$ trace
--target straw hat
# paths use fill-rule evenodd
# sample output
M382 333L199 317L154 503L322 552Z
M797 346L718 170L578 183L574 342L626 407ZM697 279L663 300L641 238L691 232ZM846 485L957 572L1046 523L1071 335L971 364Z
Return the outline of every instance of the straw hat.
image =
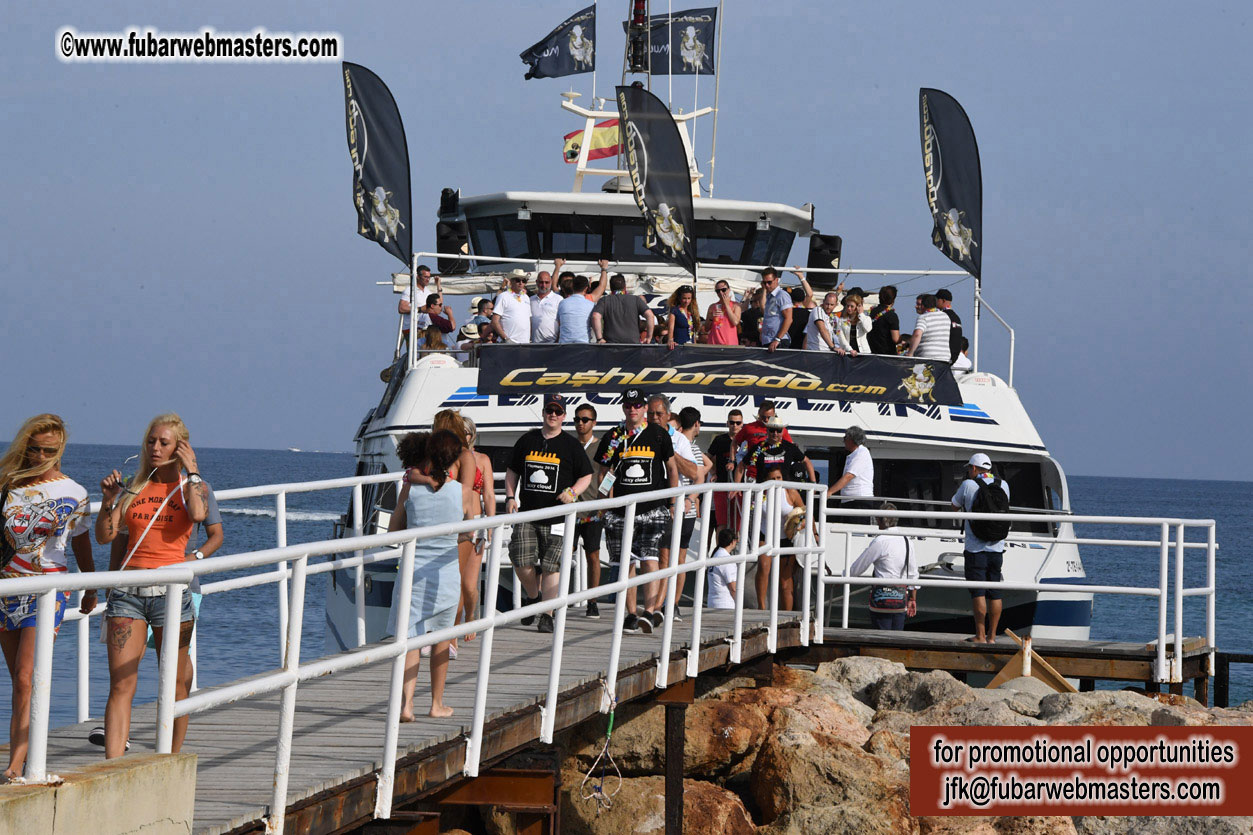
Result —
M478 325L472 323L461 326L459 330L459 335L465 339L476 340L480 338L480 331Z

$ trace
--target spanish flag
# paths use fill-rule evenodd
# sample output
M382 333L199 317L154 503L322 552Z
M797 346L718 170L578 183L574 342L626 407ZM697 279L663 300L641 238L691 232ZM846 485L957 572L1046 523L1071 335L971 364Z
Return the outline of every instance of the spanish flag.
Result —
M591 144L588 159L593 160L617 156L620 149L618 119L612 119L595 125L590 140ZM579 129L564 136L563 158L566 163L577 163L580 154L584 131Z

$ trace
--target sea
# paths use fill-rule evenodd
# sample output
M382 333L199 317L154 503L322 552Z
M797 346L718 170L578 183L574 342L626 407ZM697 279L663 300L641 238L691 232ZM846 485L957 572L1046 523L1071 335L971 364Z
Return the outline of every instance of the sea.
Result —
M1253 483L1243 482L1070 476L1073 511L1087 515L1211 518L1217 520L1218 556L1217 644L1222 650L1250 652L1253 632ZM206 596L197 626L198 686L215 686L279 667L278 586L272 584ZM354 456L344 453L196 448L200 470L215 490L351 476L354 470ZM1148 643L1157 636L1157 608L1154 599L1119 595L1100 595L1095 599L1091 638ZM1156 548L1081 546L1087 577L1094 583L1157 586L1159 553ZM274 500L262 498L221 503L225 540L220 555L264 549L277 545ZM331 536L333 525L348 508L351 494L345 489L287 496L288 544L318 541ZM67 624L55 642L51 713L53 726L77 722L78 624ZM115 467L128 474L135 466L124 461L139 450L129 446L70 444L63 461L63 470L99 499L99 479ZM302 654L306 661L326 652L324 606L328 574L308 578ZM99 640L99 618L92 618L89 644L89 716L102 717L109 683L105 647ZM1231 671L1231 705L1253 699L1253 665L1234 665ZM136 703L156 700L156 652L149 649L141 665ZM1156 537L1153 529L1111 526L1083 526L1081 536L1106 539ZM1185 635L1205 635L1205 598L1185 599ZM1190 551L1185 561L1185 582L1189 587L1205 584L1204 551ZM10 698L0 695L0 727L7 727L11 712ZM107 568L109 548L95 545L95 561L100 570ZM1168 627L1173 629L1173 602Z

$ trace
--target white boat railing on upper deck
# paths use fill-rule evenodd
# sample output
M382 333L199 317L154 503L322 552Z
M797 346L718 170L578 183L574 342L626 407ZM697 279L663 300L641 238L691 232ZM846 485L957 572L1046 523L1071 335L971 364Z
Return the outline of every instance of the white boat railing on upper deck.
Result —
M825 508L814 516L826 486L802 483L768 482L761 484L702 484L636 495L381 534L354 536L195 561L158 569L48 575L0 580L0 595L37 594L36 645L27 776L32 783L47 779L47 750L55 597L58 590L108 589L138 585L165 585L167 618L176 618L181 595L195 579L229 571L275 568L259 574L204 585L206 594L270 582L288 590L282 594L284 649L279 670L174 700L177 642L164 642L160 656L157 711L157 751L171 751L174 719L266 693L283 692L277 733L272 811L266 828L281 833L283 826L297 689L302 681L389 660L393 663L375 816L389 817L398 746L400 701L405 652L475 632L481 635L479 666L464 773L478 774L495 629L550 610L555 614L547 692L542 706L541 741L552 742L568 607L610 594L616 594L602 710L610 710L615 699L627 589L660 580L667 581L656 687L668 686L678 576L695 573L694 601L703 600L706 570L721 563L738 566L730 662L741 662L746 564L762 553L797 555L803 568L800 643L821 642L825 619L824 588L828 585L912 585L963 588L979 584L956 580L896 581L847 577L849 526L835 523L842 516L865 515L866 511ZM558 597L505 612L496 611L499 582L488 582L483 617L413 639L385 642L302 663L300 652L307 575L342 568L358 569L368 563L400 559L397 622L406 624L416 539L479 530L498 532L506 525L558 518L565 524ZM740 551L725 558L711 559L709 537L702 535L695 560L629 579L625 560L618 565L618 580L592 589L570 590L576 514L617 508L625 514L622 553L629 554L638 502L696 494L701 495L701 531L709 530L714 493L739 493L751 499L749 511L740 515ZM1159 614L1155 679L1178 682L1182 674L1182 609L1184 597L1206 596L1210 673L1215 645L1215 526L1212 520L1072 516L1068 514L985 514L894 511L901 518L1000 519L1159 526L1159 540L1125 540L1118 544L1160 548L1158 587L1040 583L1004 583L1002 588L1054 592L1136 594L1158 598ZM353 487L355 508L360 509L360 485L399 479L396 473L220 492L223 499L275 495L278 539L285 542L285 498L288 493ZM783 548L779 490L789 487L803 492L809 520L821 518L815 543L814 525L807 522L791 547ZM1206 586L1183 588L1184 550L1195 545L1207 549ZM779 558L771 568L767 646L777 650ZM1172 659L1166 656L1171 528L1174 548L1175 651ZM833 575L824 569L831 533L845 534L845 576ZM702 609L694 604L686 675L698 675ZM498 578L502 565L503 535L492 536L486 576ZM1206 544L1184 542L1188 526L1207 529ZM364 601L357 593L358 639L363 641ZM679 553L681 525L673 525L670 553ZM354 554L309 565L310 558L347 553ZM751 532L763 531L762 542L749 547ZM812 576L820 578L813 595Z

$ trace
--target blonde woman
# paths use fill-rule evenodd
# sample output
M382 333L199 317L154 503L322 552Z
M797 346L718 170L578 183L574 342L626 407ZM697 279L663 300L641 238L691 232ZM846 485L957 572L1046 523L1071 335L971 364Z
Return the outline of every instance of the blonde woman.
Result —
M448 431L462 441L462 451L448 470L449 478L460 483L464 492L467 507L471 505L479 464L467 441L469 432L466 422L458 410L444 409L435 414L432 425L432 434L441 431ZM465 570L472 559L475 548L472 534L463 534L458 537L459 564L462 570L461 586L463 590L469 583L477 586L477 575L468 577ZM454 660L457 656L457 644L453 641L450 650L450 657ZM472 518L469 514L464 518Z
M461 592L456 623L460 623L475 619L478 607L479 579L484 552L488 539L488 534L481 531L474 534L461 534L458 539ZM468 505L472 518L483 515L492 516L496 515L496 499L494 487L494 474L490 457L475 449L477 429L473 419L463 418L467 431L466 435L468 448L475 460L476 464ZM464 640L470 641L474 639L475 633L469 633Z
M95 525L96 542L111 545L110 570L136 570L161 567L186 561L185 549L195 526L207 517L209 486L202 480L186 426L178 415L171 413L154 418L143 435L138 473L126 483L118 470L114 470L101 481L103 500ZM120 757L126 750L139 664L146 648L147 629L151 626L159 653L165 633L165 586L136 586L109 591L106 626L110 689L106 705L104 730L106 758ZM184 592L180 614L176 699L188 696L193 675L188 650L195 620L191 594ZM187 727L186 715L174 721L172 752L180 751Z
M60 467L68 436L63 419L53 414L40 414L25 421L0 461L0 533L14 555L0 574L0 579L67 572L66 544L72 549L79 572L95 571L90 540L89 501L86 489L62 473ZM12 681L9 764L4 773L4 782L21 776L27 754L35 638L36 594L0 597L0 642ZM71 593L64 591L55 596L54 629L60 626ZM96 606L96 590L87 590L79 608L85 615Z

